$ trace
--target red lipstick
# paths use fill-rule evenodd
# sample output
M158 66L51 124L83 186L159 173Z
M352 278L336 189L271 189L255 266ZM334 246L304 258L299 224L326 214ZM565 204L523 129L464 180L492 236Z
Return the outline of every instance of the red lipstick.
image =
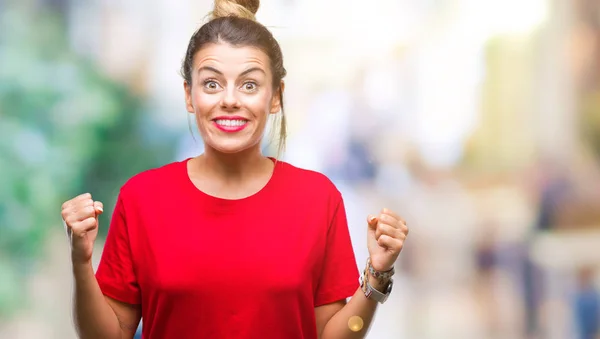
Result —
M238 116L221 116L212 120L215 126L222 131L229 133L239 132L245 128L248 124L248 120L242 117Z

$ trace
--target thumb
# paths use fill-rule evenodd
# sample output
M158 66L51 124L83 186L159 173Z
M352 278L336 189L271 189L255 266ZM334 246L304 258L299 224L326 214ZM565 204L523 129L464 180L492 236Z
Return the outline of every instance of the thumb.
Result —
M95 201L94 204L95 211L96 215L96 218L103 213L103 203L99 201Z
M367 222L369 226L369 228L374 229L376 228L378 220L377 217L373 216L374 215L369 215L367 218Z

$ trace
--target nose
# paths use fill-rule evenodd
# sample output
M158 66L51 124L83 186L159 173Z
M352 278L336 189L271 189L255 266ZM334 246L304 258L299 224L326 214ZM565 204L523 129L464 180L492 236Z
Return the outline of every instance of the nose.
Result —
M226 110L230 110L237 109L240 107L239 97L238 99L237 91L233 88L228 88L227 90L223 91L223 96L221 100L221 108Z

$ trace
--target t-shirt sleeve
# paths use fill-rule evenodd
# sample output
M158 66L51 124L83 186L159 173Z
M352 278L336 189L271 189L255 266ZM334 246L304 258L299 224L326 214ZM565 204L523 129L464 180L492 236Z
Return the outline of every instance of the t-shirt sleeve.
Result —
M321 275L318 281L317 289L315 295L315 306L319 306L345 299L353 295L359 286L359 272L357 266L349 232L345 208L341 197L336 207L328 229L327 235Z
M141 298L140 290L134 270L126 215L122 199L122 194L117 200L99 265L96 274L96 278L104 295L122 302L133 304L141 304Z

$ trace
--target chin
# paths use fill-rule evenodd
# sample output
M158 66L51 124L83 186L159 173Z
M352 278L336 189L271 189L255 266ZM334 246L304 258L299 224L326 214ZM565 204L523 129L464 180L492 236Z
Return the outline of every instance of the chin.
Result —
M216 143L208 145L216 151L223 154L232 154L241 153L248 150L258 146L260 144L256 144L244 142L228 142L224 143Z

